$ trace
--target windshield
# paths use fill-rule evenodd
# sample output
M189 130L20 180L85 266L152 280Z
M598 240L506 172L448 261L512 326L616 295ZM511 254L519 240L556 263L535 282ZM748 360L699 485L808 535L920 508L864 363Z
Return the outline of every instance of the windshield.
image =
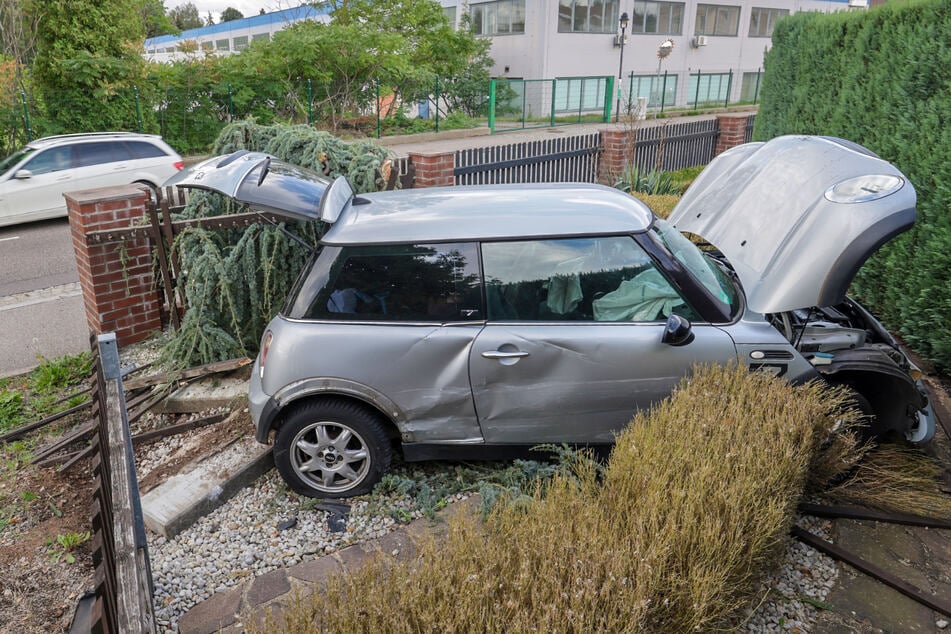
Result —
M692 242L663 219L657 218L654 223L652 230L675 259L717 300L729 307L729 315L735 315L739 305L737 289L730 278L726 274L712 259L707 256Z
M0 164L0 174L4 173L23 159L30 154L36 151L35 148L26 147L6 157Z

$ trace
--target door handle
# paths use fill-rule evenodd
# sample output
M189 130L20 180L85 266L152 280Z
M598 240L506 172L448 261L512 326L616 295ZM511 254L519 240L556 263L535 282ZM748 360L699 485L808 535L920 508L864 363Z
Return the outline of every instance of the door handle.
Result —
M529 352L519 351L508 352L495 350L497 351L490 351L482 352L481 356L488 359L515 359L529 356Z

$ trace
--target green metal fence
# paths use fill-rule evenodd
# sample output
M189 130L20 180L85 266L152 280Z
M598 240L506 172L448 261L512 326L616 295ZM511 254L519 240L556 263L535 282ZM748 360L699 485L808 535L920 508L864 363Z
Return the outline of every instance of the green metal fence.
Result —
M493 133L506 130L535 128L591 122L610 122L614 86L614 76L591 76L533 80L515 79L491 79L489 90L488 125Z

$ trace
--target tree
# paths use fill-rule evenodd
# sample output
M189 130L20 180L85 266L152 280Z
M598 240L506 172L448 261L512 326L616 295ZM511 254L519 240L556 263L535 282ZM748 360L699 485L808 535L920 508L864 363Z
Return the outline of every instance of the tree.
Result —
M140 54L144 31L140 10L142 0L62 0L58 2L43 2L44 12L37 26L37 50L33 71L38 93L50 117L63 129L73 132L115 129L131 129L137 119L130 88L144 78L144 62Z
M156 37L160 35L178 33L178 30L167 14L164 4L164 0L142 0L141 8L140 10L146 38Z
M181 31L205 26L196 6L192 2L188 2L172 9L167 13L175 27Z
M220 15L220 22L222 23L236 20L241 19L245 17L240 11L231 7L227 7Z
M211 26L215 24L215 22L213 16L209 10L205 19L204 24L206 26Z

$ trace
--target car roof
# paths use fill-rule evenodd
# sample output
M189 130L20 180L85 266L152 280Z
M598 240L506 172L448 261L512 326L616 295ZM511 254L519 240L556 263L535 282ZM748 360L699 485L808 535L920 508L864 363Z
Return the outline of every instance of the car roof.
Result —
M159 140L162 138L158 135L145 134L130 132L98 132L96 133L81 133L61 135L55 135L41 138L30 142L27 146L39 149L53 145L89 141L122 139L127 140Z
M586 183L545 183L521 185L486 185L411 189L361 194L350 201L320 242L330 245L441 242L490 239L506 239L627 234L645 231L653 223L653 214L643 202L614 188Z

